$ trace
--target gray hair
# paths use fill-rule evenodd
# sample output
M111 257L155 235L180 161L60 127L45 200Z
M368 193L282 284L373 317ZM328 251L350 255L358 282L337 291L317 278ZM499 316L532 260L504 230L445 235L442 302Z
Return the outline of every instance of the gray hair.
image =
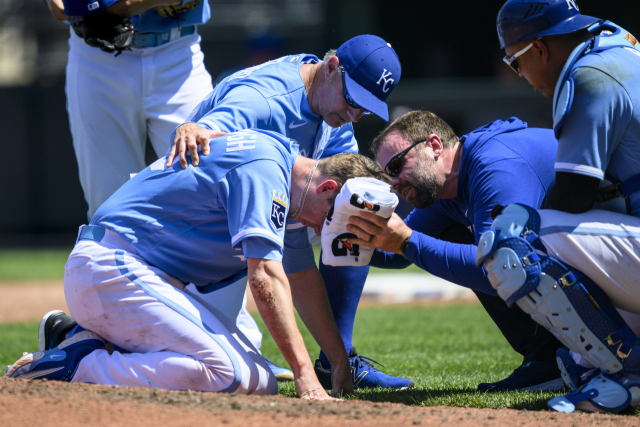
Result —
M325 63L329 61L331 57L336 56L337 50L335 49L331 49L325 53L323 60Z

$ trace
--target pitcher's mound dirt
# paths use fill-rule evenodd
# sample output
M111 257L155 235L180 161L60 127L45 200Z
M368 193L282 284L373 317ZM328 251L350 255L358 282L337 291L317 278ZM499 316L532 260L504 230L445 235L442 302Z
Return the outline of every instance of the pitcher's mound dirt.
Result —
M525 427L552 426L631 426L640 424L637 417L596 414L562 414L550 412L439 407L416 407L399 404L352 401L324 403L303 401L282 396L258 397L195 392L189 391L184 392L97 385L2 379L0 383L0 425L13 427L54 426L84 427L88 426L107 427L126 425L138 427L177 426L189 427L226 425L231 426L299 427L308 426L332 427L341 426L387 426L392 427L422 425L426 426L455 425L459 427L474 426L521 426Z

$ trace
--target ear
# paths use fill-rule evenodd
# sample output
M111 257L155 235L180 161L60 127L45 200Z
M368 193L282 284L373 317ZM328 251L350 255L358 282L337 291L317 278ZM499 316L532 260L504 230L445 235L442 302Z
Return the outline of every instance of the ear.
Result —
M327 61L325 69L325 78L329 78L330 74L334 72L339 68L340 62L337 56L333 56Z
M331 179L328 179L320 183L316 189L316 193L318 194L329 191L329 192L333 192L337 191L340 187L340 186L336 181Z
M549 49L547 45L542 41L538 40L536 40L531 43L533 43L532 50L534 51L534 55L540 59L543 64L547 64L549 60Z
M444 149L443 144L439 136L435 134L430 134L427 140L426 144L432 149L434 154L434 158L437 159L440 155Z

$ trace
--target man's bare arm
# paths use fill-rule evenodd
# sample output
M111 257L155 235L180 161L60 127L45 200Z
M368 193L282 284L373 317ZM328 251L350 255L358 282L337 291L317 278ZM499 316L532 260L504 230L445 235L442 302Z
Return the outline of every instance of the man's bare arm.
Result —
M337 395L343 392L348 393L353 393L353 384L348 357L342 340L332 314L323 280L316 266L302 272L288 275L294 304L301 318L328 358L332 368L332 395Z
M294 379L299 396L304 399L315 400L323 400L332 399L326 393L320 384L315 373L307 351L295 321L290 286L281 263L276 261L254 258L247 258L248 278L251 291L261 316L280 350L290 366L294 374Z
M67 20L70 18L64 12L64 7L63 0L46 0L47 5L51 13L56 20Z

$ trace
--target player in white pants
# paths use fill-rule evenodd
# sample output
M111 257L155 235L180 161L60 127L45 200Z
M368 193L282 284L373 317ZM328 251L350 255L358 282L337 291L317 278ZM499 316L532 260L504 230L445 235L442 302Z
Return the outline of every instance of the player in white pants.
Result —
M317 161L299 156L297 143L273 132L247 130L219 138L199 167L183 169L177 163L165 170L163 157L130 180L99 208L88 227L84 225L65 269L65 294L70 311L81 327L54 349L24 355L5 375L15 378L37 378L133 386L265 394L278 392L273 374L262 357L226 317L202 301L196 294L183 290L188 282L204 290L223 288L248 275L252 293L267 327L294 372L296 387L301 398L328 399L318 380L295 322L292 301L314 337L336 366L331 379L334 392L353 391L349 361L333 318L321 278L313 260L298 256L297 264L305 269L286 274L282 263L287 216L319 231L341 185L354 176L385 177L379 166L362 155L344 154ZM104 339L119 347L111 355L103 348Z
M179 13L179 19L160 15L149 1L144 10L129 11L124 1L102 0L98 8L93 7L94 0L46 0L55 19L67 20L63 7L72 15L107 10L111 13L128 15L135 12L134 25L137 33L134 37L132 50L123 52L117 57L89 45L70 30L68 63L66 73L67 106L74 149L78 163L80 181L88 207L88 218L91 218L100 205L134 174L145 168L145 148L147 136L156 154L162 155L168 152L172 130L183 122L196 105L213 89L211 77L205 68L196 26L207 21L210 13L207 1L191 2L195 7ZM259 348L261 341L261 333L243 304L236 323Z

